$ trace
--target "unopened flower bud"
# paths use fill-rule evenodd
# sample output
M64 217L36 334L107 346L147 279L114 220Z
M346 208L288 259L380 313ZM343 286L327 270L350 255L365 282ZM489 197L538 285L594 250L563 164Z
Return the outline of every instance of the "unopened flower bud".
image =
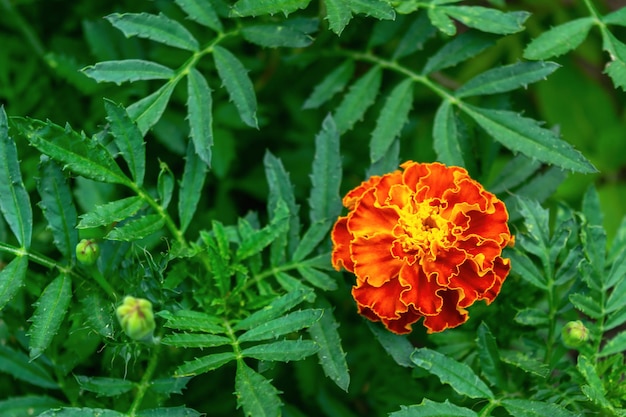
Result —
M123 330L131 339L139 341L151 341L155 327L156 327L151 302L145 299L126 296L124 299L123 304L117 307L116 314L119 322Z
M99 256L100 252L99 246L96 241L89 239L83 239L76 245L76 256L79 263L86 265L91 265L95 264Z
M580 320L568 322L562 329L562 335L563 341L566 346L571 348L579 346L588 340L589 336L588 330Z

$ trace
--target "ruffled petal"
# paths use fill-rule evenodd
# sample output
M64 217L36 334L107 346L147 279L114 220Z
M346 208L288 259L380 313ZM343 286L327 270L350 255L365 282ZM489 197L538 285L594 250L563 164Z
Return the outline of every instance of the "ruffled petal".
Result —
M444 307L438 315L432 316L426 316L424 320L424 326L428 329L428 333L439 332L447 329L456 327L466 322L468 318L467 312L465 309L458 307L459 293L453 290L447 290L441 293L444 301Z
M428 276L422 270L419 266L415 267L406 266L400 271L399 280L405 290L401 293L400 297L403 304L413 306L416 311L422 315L437 315L443 306L443 298L438 294L446 288L438 284L434 275Z
M403 264L402 261L393 256L390 249L392 244L393 238L391 235L379 234L368 238L359 237L352 242L351 247L352 258L354 261L354 272L360 280L366 281L371 285L375 287L379 287L390 280L396 278Z
M366 282L362 282L359 286L353 287L352 294L360 310L367 308L379 318L390 319L398 319L401 313L408 311L408 307L400 301L400 295L404 289L400 284L398 280L390 280L380 287L375 287Z
M357 236L368 237L381 232L390 232L398 221L398 214L395 208L389 207L378 207L375 203L375 189L370 189L363 195L353 211L348 216L348 229L353 236Z
M347 217L340 217L333 227L331 234L331 239L333 243L332 258L332 264L335 269L339 271L342 267L350 272L354 272L354 264L350 255L350 241L352 237L347 228Z

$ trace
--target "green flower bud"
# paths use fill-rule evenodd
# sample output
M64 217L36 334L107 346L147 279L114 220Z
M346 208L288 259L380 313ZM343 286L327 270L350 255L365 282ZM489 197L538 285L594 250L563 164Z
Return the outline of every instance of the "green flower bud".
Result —
M585 342L589 339L589 334L588 330L580 320L568 322L562 329L562 336L565 346L572 348L579 346Z
M148 341L152 340L154 331L156 326L151 302L145 299L126 296L124 299L123 304L117 307L116 314L119 322L123 330L131 339L139 341Z
M78 262L85 265L91 265L95 264L98 258L100 253L100 249L98 244L94 240L88 239L83 239L76 245L76 254Z

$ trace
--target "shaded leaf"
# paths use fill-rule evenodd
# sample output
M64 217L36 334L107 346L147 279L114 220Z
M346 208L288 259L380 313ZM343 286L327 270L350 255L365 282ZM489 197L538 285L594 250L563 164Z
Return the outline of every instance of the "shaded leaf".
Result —
M185 165L179 191L178 208L180 220L180 230L183 234L190 224L201 197L207 171L207 167L204 161L202 161L196 152L192 143L188 144L187 154L185 160Z
M254 230L248 233L242 234L242 242L237 250L236 255L239 260L245 259L260 253L261 250L270 244L287 229L290 216L287 206L282 200L279 199L275 215L270 224L259 230ZM241 224L246 224L245 220L241 219Z
M493 386L502 386L505 380L502 374L499 353L495 338L486 324L483 321L479 326L477 333L477 337L476 341L482 374L489 382Z
M2 412L4 417L21 417L29 415L39 415L47 410L60 407L64 404L58 399L43 395L26 395L24 396L16 397L5 399L0 401L0 409Z
M326 7L327 19L329 22L329 28L338 35L341 35L344 29L352 18L352 12L348 2L348 0L325 0L324 3Z
M115 228L108 233L104 238L110 240L129 241L134 241L142 239L155 233L162 229L165 223L164 218L159 214L145 215L137 219L131 220L121 226Z
M130 391L137 385L133 382L125 379L105 377L93 377L81 375L75 375L75 379L82 390L93 392L100 396L108 396L110 397L117 396Z
M174 186L174 178L173 174L169 168L164 162L160 162L160 170L157 181L157 190L160 202L161 207L165 209L169 206L173 192Z
M173 313L166 310L163 310L155 314L167 320L164 327L185 331L197 331L215 334L225 333L225 329L221 326L222 321L218 318L205 313L188 310L180 310Z
M150 390L151 390L160 394L170 395L171 394L182 394L187 384L191 379L190 377L166 377L154 380L150 382Z
M139 411L136 415L138 417L200 417L206 415L190 408L180 406L178 407L162 407L153 409L143 410Z
M337 289L337 282L326 273L319 270L311 267L299 266L297 269L304 279L314 286L326 291L332 291Z
M281 402L278 396L278 392L267 379L247 366L243 361L238 361L235 379L235 387L238 404L243 410L245 416L262 417L275 417L280 415L280 410Z
M439 161L447 165L464 167L465 165L459 141L459 137L456 117L450 100L444 100L436 112L433 127L433 145Z
M224 352L222 353L217 353L197 358L191 361L187 361L176 369L175 373L175 377L192 376L208 372L218 368L237 358L233 352Z
M190 134L194 147L195 151L202 161L211 168L212 148L214 140L213 135L213 128L212 101L211 90L204 76L197 69L192 68L187 76L188 80L188 98L187 102L188 118L190 129Z
M218 32L223 31L223 26L211 1L193 0L175 0L176 4L187 14L189 18Z
M598 355L598 357L603 357L626 351L626 331L622 331L608 341L602 349Z
M25 277L28 263L28 258L25 256L18 256L12 260L0 270L0 311L4 308L9 301L10 301L24 284Z
M48 372L39 362L31 361L27 355L20 351L15 350L7 346L0 344L0 371L11 375L17 379L42 388L53 389L59 389L58 385L52 378Z
M374 102L379 90L382 79L382 70L380 66L374 66L352 85L333 115L333 118L336 124L337 131L342 134L351 129L358 120L362 119L366 111Z
M419 405L401 406L401 410L389 414L389 417L476 417L479 415L471 410L466 408L457 406L451 403L447 400L442 403L435 402L425 398Z
M350 7L355 14L364 14L382 20L391 20L395 19L395 12L391 5L385 1L381 0L347 0Z
M438 8L448 15L458 20L467 26L485 32L497 34L509 34L519 32L525 29L523 25L530 15L530 13L525 11L503 12L495 9L478 6L444 6Z
M128 106L127 111L129 115L135 122L143 135L153 126L158 122L166 108L172 93L178 81L176 78L171 81L166 83L153 93Z
M271 339L309 327L320 319L323 313L323 309L307 309L293 312L281 317L266 322L244 333L238 338L239 342L257 341Z
M301 48L309 46L313 41L313 37L287 25L271 24L273 25L255 25L243 27L241 31L243 38L250 42L265 47L284 47Z
M93 210L80 216L81 220L76 227L79 228L90 228L102 226L107 226L126 219L137 213L144 206L144 201L139 197L129 197L101 205L95 206Z
M414 367L414 363L412 362L410 357L415 348L405 335L399 335L392 333L373 322L367 321L368 326L386 352L393 358L396 363L404 367Z
M339 192L342 174L342 168L340 152L339 136L339 132L332 116L327 115L322 124L322 131L316 135L315 142L315 153L312 166L311 177L312 186L309 198L310 214L311 223L322 221L329 219L335 219L339 214L341 210L341 201Z
M522 399L506 399L501 402L502 404L509 413L515 417L543 417L547 416L556 417L573 417L578 415L567 410L557 404L530 400Z
M456 37L447 43L433 55L428 59L421 73L426 75L439 70L455 66L459 63L475 56L489 47L495 44L497 38L493 35L486 34L480 32L468 31Z
M321 348L314 341L308 340L284 340L265 344L259 344L242 350L242 356L253 358L264 361L280 361L285 362L301 360L318 352Z
M132 122L125 108L108 100L105 100L105 107L107 114L107 119L110 124L111 132L115 140L115 142L128 166L132 176L135 182L138 187L142 187L145 174L146 157L145 152L145 146L142 135L137 126Z
M322 81L318 84L315 87L310 95L303 104L303 108L306 109L317 108L332 98L336 94L342 91L350 80L354 72L354 60L348 59L332 71L326 75Z
M138 59L126 59L124 60L115 60L99 62L95 65L86 67L82 71L88 76L98 82L112 82L118 85L124 82L132 82L142 80L169 79L175 76L174 70L163 65L150 61Z
M49 410L39 415L38 417L125 417L125 415L117 411L107 409L95 408L62 407L64 408Z
M329 218L312 223L308 230L305 233L299 243L292 257L293 262L297 262L302 260L312 252L327 235L332 225L332 221Z
M592 16L575 19L552 28L531 41L524 51L524 58L537 60L550 58L562 55L578 47L586 37L594 22Z
M276 13L282 13L286 16L291 13L304 8L309 4L310 0L238 0L231 10L231 14L235 16L256 16L266 14L272 15Z
M211 334L196 334L177 333L173 334L167 335L160 341L165 345L184 348L200 348L220 346L228 344L231 342L229 338Z
M269 304L262 309L257 311L251 315L242 320L233 327L234 331L243 330L247 330L265 323L281 316L297 305L305 301L312 302L315 296L313 290L306 288L298 288L282 296L275 299Z
M550 369L547 365L540 361L530 357L523 353L518 351L505 351L501 350L500 353L501 360L506 363L521 369L527 373L531 373L542 378L547 378L550 373Z
M329 378L342 389L347 392L350 381L350 375L345 357L346 355L342 348L340 336L337 330L339 326L328 303L323 303L324 313L319 320L309 327L308 332L319 347L318 358L326 376Z

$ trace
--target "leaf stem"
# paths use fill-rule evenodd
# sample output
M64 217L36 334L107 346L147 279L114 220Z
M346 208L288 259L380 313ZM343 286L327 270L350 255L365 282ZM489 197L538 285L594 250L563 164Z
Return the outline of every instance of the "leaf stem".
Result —
M79 278L85 278L70 267L60 265L50 258L47 257L38 253L32 252L25 248L17 247L1 242L0 243L0 252L8 253L20 257L25 256L34 262L50 269L56 269L60 272L66 274Z
M136 413L139 408L148 389L149 389L152 378L158 364L158 360L161 347L160 342L157 342L153 347L149 361L147 365L146 370L137 386L137 392L135 397L127 414L128 417L135 417Z

